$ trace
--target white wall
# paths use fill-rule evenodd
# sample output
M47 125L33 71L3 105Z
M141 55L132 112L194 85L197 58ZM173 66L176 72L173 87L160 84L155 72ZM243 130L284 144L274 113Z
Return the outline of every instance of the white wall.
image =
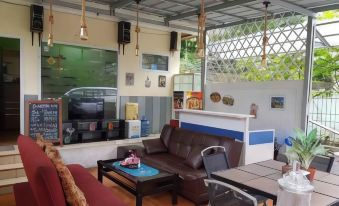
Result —
M141 67L140 57L135 57L135 46L136 36L134 31L135 27L131 27L131 39L132 43L126 46L125 51L125 55L119 55L118 62L119 66L118 77L118 83L119 95L124 96L171 96L172 92L172 83L171 79L173 75L179 73L180 55L180 51L176 52L171 56L169 50L170 34L168 29L154 29L146 26L141 26L140 43L140 52L145 53L169 55L169 72L164 72L144 71ZM41 95L41 51L38 45L38 37L36 33L33 47L32 45L30 28L30 8L26 5L20 5L0 2L0 36L4 37L19 38L21 42L21 129L23 133L23 113L23 99L24 95ZM79 14L60 11L54 11L54 39L56 43L62 43L114 50L118 50L117 37L117 23L114 18L110 19L110 17L104 18L91 15L87 18L89 37L89 41L80 41L79 36L80 18ZM135 82L134 86L125 87L125 72L131 72L135 73ZM165 88L158 88L158 75L167 75L167 84ZM45 10L45 31L43 35L43 40L47 41L49 27L48 20L48 10ZM152 82L151 88L145 88L144 83L148 75ZM178 41L178 48L180 48L180 41Z
M205 102L206 110L224 112L245 114L249 114L251 104L254 103L258 105L257 119L250 119L250 130L275 129L276 135L280 141L284 138L293 134L293 129L301 126L301 110L303 91L303 81L271 81L269 82L250 82L230 83L208 84L206 85ZM219 92L223 98L224 95L230 95L234 97L234 106L227 106L222 103L222 101L218 103L214 103L211 101L209 95L213 92ZM270 108L270 96L285 96L285 110L275 110Z

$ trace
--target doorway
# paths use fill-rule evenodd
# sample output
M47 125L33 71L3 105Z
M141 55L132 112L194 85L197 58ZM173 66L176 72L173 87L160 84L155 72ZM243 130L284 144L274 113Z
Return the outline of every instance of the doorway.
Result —
M16 139L20 132L20 39L0 37L0 123L0 146L7 145L11 145L16 144Z

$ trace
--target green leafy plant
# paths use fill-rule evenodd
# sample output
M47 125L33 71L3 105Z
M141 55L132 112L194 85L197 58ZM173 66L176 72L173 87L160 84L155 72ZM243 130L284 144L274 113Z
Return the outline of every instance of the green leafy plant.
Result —
M306 136L305 132L298 128L295 131L296 136L292 138L292 146L288 151L287 153L296 160L300 162L302 167L306 169L308 169L312 161L315 157L317 155L324 155L328 152L327 151L323 145L321 143L322 138L318 138L317 135L317 131L318 130L314 129L307 135Z

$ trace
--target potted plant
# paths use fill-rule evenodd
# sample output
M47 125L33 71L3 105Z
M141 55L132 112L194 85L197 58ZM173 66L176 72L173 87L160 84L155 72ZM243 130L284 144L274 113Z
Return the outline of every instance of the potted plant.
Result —
M317 135L317 131L318 130L314 129L307 135L301 129L297 128L296 130L295 128L295 134L296 136L292 138L292 144L291 148L287 152L290 156L295 158L295 160L299 161L302 167L310 173L308 177L311 182L314 178L315 172L315 168L311 168L310 165L316 155L324 155L328 152L327 151L323 145L321 143L322 138L318 138Z

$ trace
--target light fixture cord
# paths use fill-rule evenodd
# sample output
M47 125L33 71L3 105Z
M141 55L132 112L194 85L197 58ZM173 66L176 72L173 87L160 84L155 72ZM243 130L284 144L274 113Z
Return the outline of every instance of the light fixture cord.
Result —
M85 16L86 18L86 0L82 0L82 10L81 23L81 27L85 28L85 29L87 28L86 21Z
M268 25L268 5L271 3L268 1L264 1L265 9L264 25L264 29L263 44L263 50L262 61L262 65L263 67L267 67L267 62L266 47L268 44L267 30L268 26L267 23Z
M136 44L138 48L139 46L139 34L140 30L139 27L139 3L137 0L137 23L136 27L137 39L137 43Z
M53 0L50 0L50 8L49 15L50 29L50 33L52 36L53 32L53 26L54 22L53 11L52 4L53 6Z

